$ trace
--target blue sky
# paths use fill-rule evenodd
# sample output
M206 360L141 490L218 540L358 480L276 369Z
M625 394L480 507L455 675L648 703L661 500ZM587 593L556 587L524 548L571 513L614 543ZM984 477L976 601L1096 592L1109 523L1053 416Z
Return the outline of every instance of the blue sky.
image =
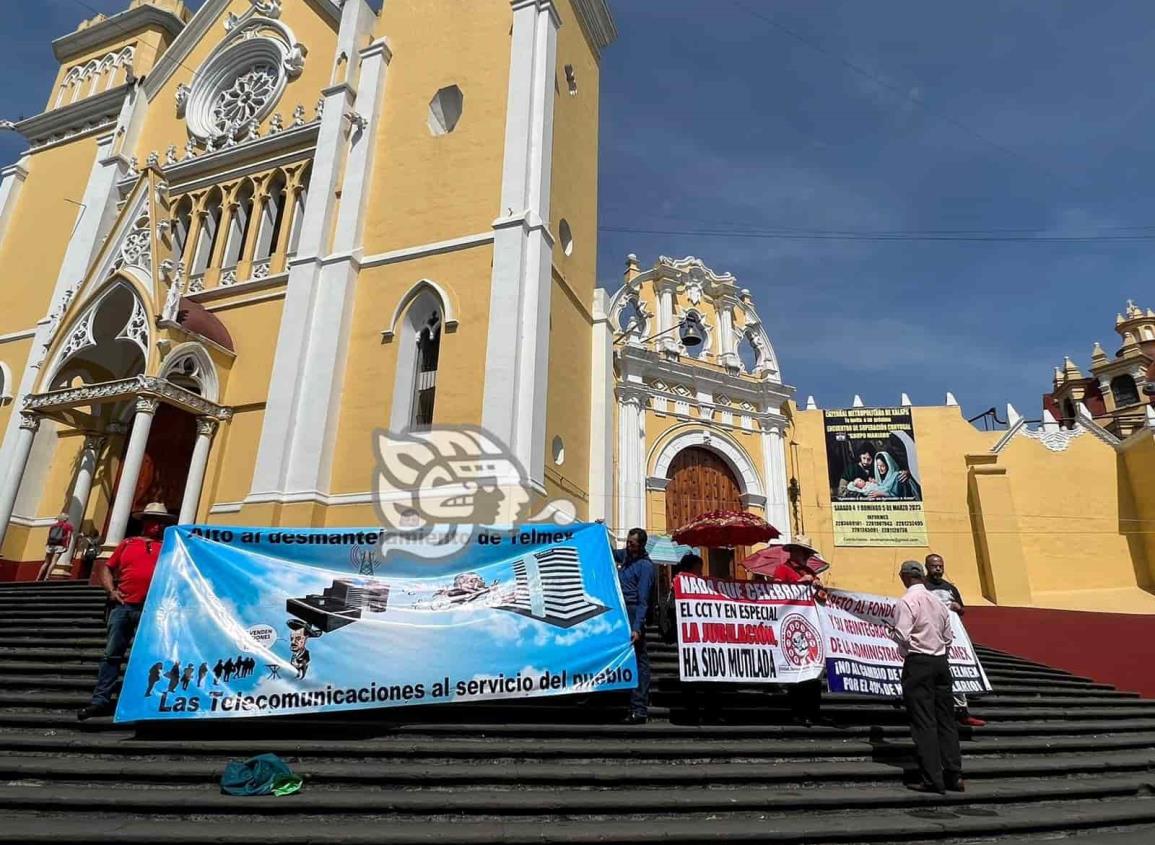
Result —
M599 281L616 288L627 252L649 265L659 255L696 255L752 290L782 362L785 379L826 407L847 405L855 392L876 405L896 403L903 390L918 404L936 404L951 389L969 415L1009 401L1035 417L1053 366L1069 353L1084 367L1095 339L1114 350L1113 318L1128 297L1155 308L1148 267L1155 250L1155 177L1149 164L1155 128L1155 7L1135 2L1052 3L780 0L611 0L621 37L603 56ZM35 17L9 15L0 37L6 67L20 71L0 93L0 116L14 118L41 110L56 66L48 42L94 12L122 9L127 0L41 0ZM0 162L14 161L24 145L9 133L0 137ZM764 237L783 231L812 237ZM757 235L724 238L718 231Z

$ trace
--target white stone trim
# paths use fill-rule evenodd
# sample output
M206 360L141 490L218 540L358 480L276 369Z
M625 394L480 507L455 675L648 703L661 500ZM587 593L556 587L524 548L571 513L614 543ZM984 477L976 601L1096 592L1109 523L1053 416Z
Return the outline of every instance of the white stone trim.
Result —
M200 395L205 399L214 403L219 403L220 383L219 376L210 356L202 343L194 341L188 341L177 345L167 354L161 364L158 374L159 378L166 378L173 368L182 359L190 356L195 359L201 370L199 381L201 390Z
M388 265L411 259L447 253L491 243L495 237L493 230L445 240L407 247L367 256L362 256L359 260L360 268ZM339 257L335 255L329 258Z
M180 33L163 53L144 82L144 91L150 103L166 88L166 83L177 70L185 66L190 54L208 33L210 29L226 12L234 0L208 0L196 11ZM311 5L323 12L334 26L340 23L342 16L342 5L347 6L354 2L363 5L363 0L313 0ZM280 7L280 0L275 0L276 5Z
M573 7L581 29L589 42L595 57L600 57L600 52L617 38L618 33L613 17L606 0L573 0Z
M512 0L513 16L499 219L493 223L495 231L482 417L482 426L507 445L532 482L544 484L552 251L553 239L547 229L550 209L558 16L550 0Z
M612 328L606 308L608 299L604 290L599 288L594 290L591 333L591 406L588 521L613 520L614 450L613 432L614 418L614 405L612 397L613 375Z
M126 33L149 27L163 28L170 36L178 36L185 25L177 15L149 4L142 4L105 18L67 35L55 39L52 43L55 58L63 64L80 55L91 52L112 39L119 38Z
M411 305L426 292L437 301L444 330L449 333L455 332L458 326L458 320L450 299L444 288L426 277L417 281L398 302L387 324L388 328L381 332L382 342L390 342L395 339L398 321L406 311L410 309Z
M44 149L57 144L99 131L116 123L123 110L126 101L134 99L133 86L125 84L17 122L13 128L27 139L34 150Z
M24 166L26 159L20 163L11 165L0 170L0 244L3 243L10 222L13 216L22 187L28 175L28 169Z
M13 513L10 519L11 523L25 527L33 528L50 527L56 522L56 516L40 517L29 517Z
M356 90L347 80L326 88L312 172L296 259L291 265L257 458L248 500L313 491L324 491L328 486L336 437L354 292L359 266L353 258L360 250L360 234L389 57L387 46L378 41L362 51ZM377 18L362 0L346 0L342 8L337 50L368 42ZM331 252L334 245L351 257L323 264L320 259ZM348 118L351 112L361 116L356 122Z
M742 447L724 433L714 429L695 428L681 432L667 441L651 462L653 468L650 475L656 477L668 477L669 467L674 457L681 451L690 447L699 447L708 449L723 458L734 473L742 494L765 497L763 483L749 456Z
M0 344L26 339L35 336L37 328L32 328L0 335Z

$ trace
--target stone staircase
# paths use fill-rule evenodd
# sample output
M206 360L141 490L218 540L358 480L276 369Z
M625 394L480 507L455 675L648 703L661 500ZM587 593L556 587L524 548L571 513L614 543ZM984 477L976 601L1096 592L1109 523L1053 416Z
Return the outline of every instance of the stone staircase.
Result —
M782 697L751 688L726 693L728 724L710 727L685 725L672 648L652 643L655 668L654 718L644 727L614 724L624 713L620 695L389 710L291 719L238 720L143 726L133 731L101 718L78 724L74 711L86 702L103 644L101 591L80 584L0 585L0 843L396 843L699 842L713 838L795 843L1024 841L1073 837L1075 843L1155 842L1155 702L999 652L979 649L996 692L971 707L989 726L963 732L967 793L941 799L902 788L911 750L902 712L883 700L848 695L826 697L823 711L838 727L792 726ZM232 798L219 794L218 780L226 760L275 751L307 779L303 792L287 798Z

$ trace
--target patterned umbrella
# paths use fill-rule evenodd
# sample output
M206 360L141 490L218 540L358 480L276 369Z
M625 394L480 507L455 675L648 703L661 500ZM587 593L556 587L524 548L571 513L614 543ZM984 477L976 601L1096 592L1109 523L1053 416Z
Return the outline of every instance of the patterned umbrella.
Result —
M769 541L780 536L780 532L763 519L751 513L719 510L701 514L686 525L676 530L672 536L674 542L688 546L721 547L746 546Z
M743 560L740 564L749 571L753 573L772 576L778 566L788 561L790 544L767 547ZM811 548L813 554L807 561L806 567L814 574L818 575L829 568L830 564Z

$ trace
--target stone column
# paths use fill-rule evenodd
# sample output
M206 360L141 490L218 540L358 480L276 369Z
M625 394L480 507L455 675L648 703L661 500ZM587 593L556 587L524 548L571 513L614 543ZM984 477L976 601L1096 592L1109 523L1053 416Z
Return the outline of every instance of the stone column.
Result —
M790 540L792 534L789 514L788 475L783 430L780 424L763 421L762 444L765 488L766 492L766 520L781 532L781 540L785 542Z
M99 456L105 442L105 435L90 433L85 436L84 446L81 456L80 463L69 504L68 512L70 521L74 527L74 532L67 551L66 560L71 560L89 500Z
M218 424L216 420L208 417L199 417L197 421L197 434L177 524L187 524L195 522L212 442Z
M619 535L635 527L645 527L645 433L644 429L645 396L642 392L621 386L618 390L619 417L618 422L619 447L618 451L619 493L619 523L616 527Z
M154 416L159 404L158 400L145 397L136 399L132 428L112 508L107 535L104 540L104 546L115 546L124 538L132 507L135 490L143 460Z
M0 548L6 534L31 450L41 419L40 415L21 411L18 432L11 455L8 472L0 492Z
M673 300L677 281L672 279L660 278L655 282L658 295L658 333L663 335L659 340L659 348L668 351L677 351L679 344L678 332L672 330L675 325L675 320Z

